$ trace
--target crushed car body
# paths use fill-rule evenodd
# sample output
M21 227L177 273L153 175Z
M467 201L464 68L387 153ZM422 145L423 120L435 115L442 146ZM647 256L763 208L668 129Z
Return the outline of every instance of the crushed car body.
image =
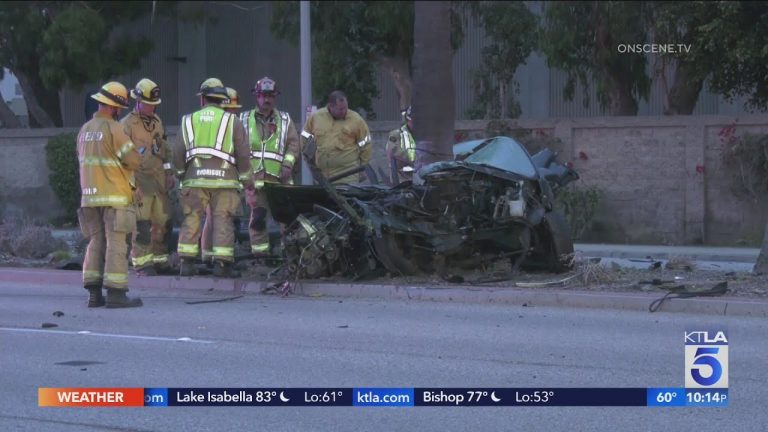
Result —
M510 137L495 137L465 142L454 145L454 160L437 162L425 166L416 172L413 179L394 186L345 184L333 186L311 162L314 158L314 143L308 143L303 154L319 185L305 186L266 184L265 190L273 218L286 226L283 238L284 268L298 278L314 278L340 275L356 279L381 275L388 272L392 275L447 274L460 269L472 270L499 260L508 260L512 270L538 268L553 272L566 271L569 266L567 256L574 251L570 231L565 217L554 209L554 199L561 188L579 178L576 172L558 162L555 153L548 149L531 156L523 146Z

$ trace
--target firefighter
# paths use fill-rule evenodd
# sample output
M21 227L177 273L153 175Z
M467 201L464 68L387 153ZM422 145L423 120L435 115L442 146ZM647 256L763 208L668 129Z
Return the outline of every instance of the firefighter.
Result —
M369 164L373 152L371 138L368 126L361 116L353 110L349 110L346 95L340 91L334 91L327 97L327 105L308 118L301 135L305 140L314 135L317 145L316 158L316 164L324 176L328 178L355 167ZM350 175L335 181L335 183L348 183L355 178Z
M292 171L299 152L299 138L293 122L287 111L279 111L276 107L276 97L280 94L275 81L268 77L263 77L255 83L252 93L256 98L257 108L241 113L241 119L246 129L246 133L250 146L254 188L246 189L246 201L250 209L249 231L252 254L259 259L270 255L269 238L267 227L268 207L263 187L266 182L275 183L292 184ZM281 232L285 228L281 224Z
M249 152L242 124L236 115L224 111L219 105L228 98L223 82L213 77L202 82L199 91L201 109L182 117L174 151L174 166L182 179L180 197L184 218L179 237L178 252L181 259L180 276L191 276L197 273L194 262L199 253L199 243L201 235L200 223L206 207L211 206L213 273L217 277L238 277L233 268L235 240L233 226L233 219L240 201L240 191L243 183L247 186L253 186L250 177Z
M210 203L206 209L205 218L201 238L201 255L202 261L208 265L213 265L212 237L213 233L212 228ZM226 87L228 98L224 100L223 99L219 106L229 113L234 114L238 114L238 109L243 107L239 103L237 91L230 87ZM239 216L241 216L241 211L242 206L238 204L238 210L236 213L236 218L234 223L235 227L239 226Z
M83 286L89 292L88 307L105 306L111 308L139 307L143 305L141 298L129 298L126 294L128 290L128 275L127 238L136 228L135 200L140 200L140 189L134 197L135 185L134 171L140 167L141 156L137 148L117 121L120 110L128 108L127 102L128 92L125 86L117 82L109 82L91 97L100 104L93 118L81 127L77 139L81 193L81 206L78 212L79 225L83 234L89 241L83 264ZM107 290L106 301L102 293L102 287Z
M386 149L386 153L393 169L391 171L391 179L392 185L396 185L403 181L411 179L416 155L416 143L413 134L413 129L412 110L410 106L401 113L403 120L403 124L397 129L390 131Z
M136 210L137 228L132 238L131 260L137 274L144 276L154 276L158 273L169 273L168 256L168 245L165 238L169 213L168 191L174 187L175 181L171 165L172 151L167 142L162 122L155 112L157 107L161 102L159 85L144 77L130 92L131 97L136 100L135 109L120 121L126 133L142 154L141 165L135 174L137 186L141 193L142 199Z

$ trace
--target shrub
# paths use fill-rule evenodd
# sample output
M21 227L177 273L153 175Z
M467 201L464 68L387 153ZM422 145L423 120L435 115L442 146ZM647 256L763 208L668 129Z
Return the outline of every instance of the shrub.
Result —
M2 252L11 254L17 257L24 258L39 259L44 258L54 251L67 249L66 243L59 239L54 238L50 227L37 225L28 222L10 221L6 221L0 228L0 248Z
M736 136L731 133L726 133L723 142L724 147L722 155L723 166L729 173L734 185L733 191L737 196L749 198L757 202L768 192L768 176L766 172L768 168L768 135L762 134L745 134L741 136ZM732 129L725 128L726 131L732 131Z
M50 138L46 146L46 160L49 171L49 184L61 203L65 214L65 221L70 222L77 222L77 210L80 204L81 194L79 176L79 167L76 146L76 133L65 133Z
M599 203L604 193L599 188L592 186L577 186L574 182L560 190L555 202L555 206L564 213L570 225L573 240L579 240L590 227Z

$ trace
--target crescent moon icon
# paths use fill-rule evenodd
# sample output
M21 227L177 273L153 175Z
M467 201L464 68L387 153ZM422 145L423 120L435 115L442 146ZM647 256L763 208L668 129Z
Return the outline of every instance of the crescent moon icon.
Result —
M491 398L493 402L497 402L501 401L501 399L496 397L495 392L492 392L491 394Z
M285 397L284 392L281 391L279 395L281 401L283 402L287 402L291 399Z

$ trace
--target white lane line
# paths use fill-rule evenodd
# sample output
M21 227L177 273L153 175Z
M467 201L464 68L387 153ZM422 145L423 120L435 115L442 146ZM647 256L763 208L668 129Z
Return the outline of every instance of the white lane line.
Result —
M213 341L199 340L186 337L174 338L131 335L102 333L86 331L76 331L54 330L19 328L10 328L0 327L0 331L18 332L27 333L39 333L58 334L79 335L96 336L117 338L132 339L149 340L175 342L185 342L209 344L215 343Z

